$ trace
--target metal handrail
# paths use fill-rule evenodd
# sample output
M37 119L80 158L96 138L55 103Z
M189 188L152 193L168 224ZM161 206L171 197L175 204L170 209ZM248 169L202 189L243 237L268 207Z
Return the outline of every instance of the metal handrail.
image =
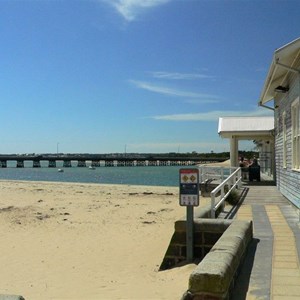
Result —
M239 188L241 183L242 178L241 175L241 169L239 166L233 173L214 189L211 193L211 218L215 218L215 213L217 209L221 206L234 188ZM216 205L216 194L220 192L221 194L220 200ZM225 195L225 186L229 187L228 191L227 191Z

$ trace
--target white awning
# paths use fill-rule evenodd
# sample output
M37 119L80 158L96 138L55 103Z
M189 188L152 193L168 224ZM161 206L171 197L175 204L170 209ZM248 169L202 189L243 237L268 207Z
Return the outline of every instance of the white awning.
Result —
M278 49L274 52L273 59L265 82L263 88L260 98L259 103L263 104L273 99L275 95L275 88L279 86L283 86L285 83L286 76L288 72L291 72L298 57L300 53L300 37L290 43ZM285 67L291 68L290 70Z
M219 117L218 132L221 137L226 138L236 137L240 139L249 139L266 138L272 136L274 128L274 116L268 117L258 117L245 116L241 117Z

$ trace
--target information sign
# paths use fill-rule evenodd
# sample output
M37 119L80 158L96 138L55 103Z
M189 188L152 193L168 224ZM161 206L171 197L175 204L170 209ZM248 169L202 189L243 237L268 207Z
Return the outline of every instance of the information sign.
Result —
M199 170L194 168L195 169L180 169L180 190L179 197L180 197L179 201L181 206L199 206Z

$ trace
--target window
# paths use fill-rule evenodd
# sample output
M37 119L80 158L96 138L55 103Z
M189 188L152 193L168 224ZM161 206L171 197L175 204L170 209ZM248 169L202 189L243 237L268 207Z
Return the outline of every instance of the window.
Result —
M277 137L278 135L279 137L280 131L280 127L279 129L280 125L280 121L278 115L276 118L276 125L275 129L276 133L275 131Z
M287 166L287 134L286 117L286 112L284 112L282 116L283 135L283 168L286 168Z
M293 169L300 170L300 138L299 113L299 98L297 98L292 104L291 110L292 122L292 165Z

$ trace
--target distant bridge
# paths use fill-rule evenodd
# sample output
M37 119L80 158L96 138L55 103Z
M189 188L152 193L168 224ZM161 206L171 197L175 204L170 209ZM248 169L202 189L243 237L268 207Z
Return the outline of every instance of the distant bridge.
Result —
M36 168L41 167L41 162L44 161L48 162L47 167L52 168L57 167L57 161L63 161L63 167L70 167L74 166L79 167L87 167L87 162L90 162L91 167L99 167L103 166L107 167L122 166L190 166L198 164L217 162L221 162L227 159L222 158L202 158L198 156L182 156L164 155L122 154L52 154L30 155L20 155L14 154L10 155L0 155L0 168L6 168L8 165L7 161L14 162L17 168L24 168L24 162L32 162L31 167Z

